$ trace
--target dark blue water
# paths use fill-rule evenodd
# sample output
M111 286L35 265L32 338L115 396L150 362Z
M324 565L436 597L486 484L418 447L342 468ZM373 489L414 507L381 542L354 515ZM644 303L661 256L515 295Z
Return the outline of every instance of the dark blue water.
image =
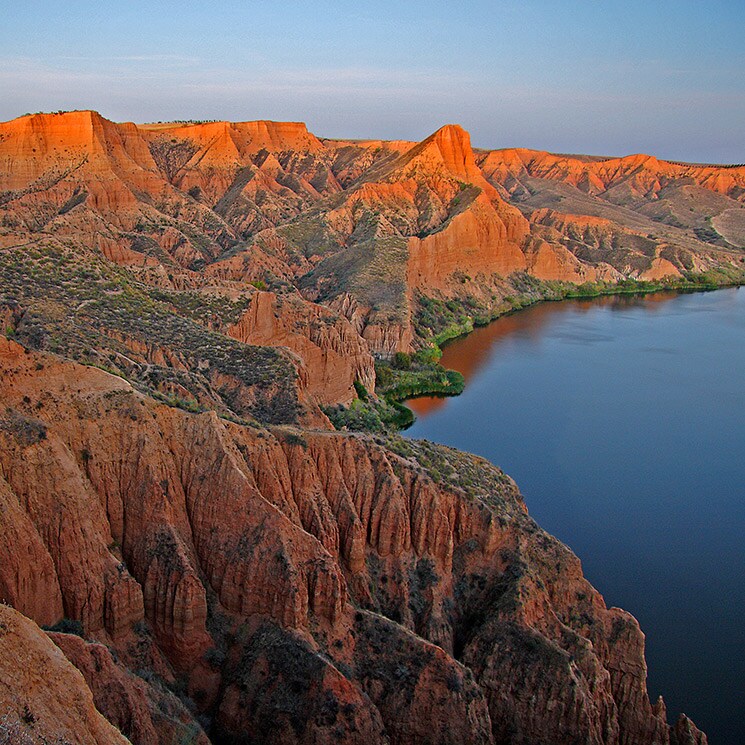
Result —
M410 403L419 418L406 435L433 440L483 455L509 473L520 486L532 515L543 527L569 545L581 559L586 576L602 592L608 604L622 607L635 614L647 636L648 684L652 699L663 693L671 719L683 710L708 734L711 745L745 744L745 288L698 294L630 297L541 305L497 321L445 347L444 365L462 371L468 380L464 395L450 399L420 399Z

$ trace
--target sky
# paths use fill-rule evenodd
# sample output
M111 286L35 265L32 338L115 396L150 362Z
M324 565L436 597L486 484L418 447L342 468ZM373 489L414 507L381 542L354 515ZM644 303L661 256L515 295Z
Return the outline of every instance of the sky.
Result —
M716 163L745 162L745 0L617 0L554 0L427 2L248 1L104 2L0 0L0 121L30 112L92 108L114 121L164 121L176 119L280 120L305 121L318 136L420 140L445 123L459 123L470 132L474 146L494 148L520 146L565 153L620 155L643 152L670 159Z

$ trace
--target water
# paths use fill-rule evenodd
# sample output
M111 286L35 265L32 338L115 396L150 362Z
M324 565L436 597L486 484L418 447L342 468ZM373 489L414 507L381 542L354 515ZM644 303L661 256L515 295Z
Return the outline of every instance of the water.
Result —
M468 383L462 396L450 399L420 398L409 403L419 418L406 435L444 443L485 456L517 480L530 511L541 526L570 546L582 561L586 576L603 594L608 604L625 608L636 616L647 636L648 686L652 699L663 693L672 719L682 710L708 733L711 745L745 744L745 288L686 295L656 295L543 304L499 320L445 346L442 364L463 372Z

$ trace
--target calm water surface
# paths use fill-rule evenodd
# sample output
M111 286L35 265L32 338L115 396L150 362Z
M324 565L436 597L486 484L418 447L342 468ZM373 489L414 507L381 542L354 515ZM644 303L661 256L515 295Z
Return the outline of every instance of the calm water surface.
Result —
M485 456L516 479L538 524L568 544L581 559L586 576L603 594L607 603L632 611L646 633L650 696L664 695L671 718L683 710L708 734L711 745L741 745L745 734L745 287L698 294L615 298L541 305L499 320L445 347L442 363L465 374L468 383L462 396L450 399L419 399L409 402L419 418L406 435L444 443Z

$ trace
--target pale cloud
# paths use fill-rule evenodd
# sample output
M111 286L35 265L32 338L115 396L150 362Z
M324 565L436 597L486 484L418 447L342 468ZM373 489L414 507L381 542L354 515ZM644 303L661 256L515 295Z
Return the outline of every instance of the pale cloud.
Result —
M116 62L129 62L150 64L154 63L163 64L168 64L176 66L191 66L200 64L201 59L197 57L169 54L151 54L153 55L98 56L62 55L50 58L50 60L76 61L101 63Z
M107 57L65 56L44 60L22 57L0 58L0 82L18 86L51 87L113 83L162 80L164 84L177 87L187 95L203 94L233 96L261 92L291 94L364 94L373 91L402 95L445 93L455 87L474 84L469 77L438 70L399 70L373 67L279 68L263 65L241 70L203 67L199 58L174 55L136 55ZM88 63L82 66L68 63Z
M742 160L742 130L722 130L723 117L740 122L745 114L745 91L740 87L716 91L697 85L682 92L630 89L623 85L602 85L604 70L599 73L600 80L584 87L518 80L505 69L492 68L488 74L430 67L399 69L383 65L285 66L259 58L225 66L206 64L197 56L156 54L107 57L0 57L0 120L13 118L26 111L83 108L95 108L110 119L146 121L174 118L199 118L304 120L317 133L324 136L420 139L446 122L458 122L471 131L474 144L485 147L516 145L559 151L621 154L644 151L675 159L709 161ZM711 139L711 132L721 132L718 142Z
M435 70L410 70L404 71L381 68L338 67L327 68L265 69L252 71L248 73L238 73L234 70L215 70L205 71L194 80L183 82L183 89L193 94L203 94L232 96L256 93L280 93L288 95L305 95L312 94L336 96L382 94L392 96L445 95L455 87L473 84L469 77Z
M143 81L170 80L183 73L163 65L164 57L152 57L146 66L133 67L125 64L117 66L95 64L105 59L77 57L56 58L60 60L93 62L91 66L80 67L25 57L0 58L0 82L3 86L2 92L5 96L15 91L6 89L4 85L13 86L18 90L28 92L35 90L53 90L62 94L78 92L88 86ZM121 58L111 57L105 61L121 61L134 60L144 62L145 58ZM177 67L187 64L183 60ZM199 64L197 60L190 64Z

